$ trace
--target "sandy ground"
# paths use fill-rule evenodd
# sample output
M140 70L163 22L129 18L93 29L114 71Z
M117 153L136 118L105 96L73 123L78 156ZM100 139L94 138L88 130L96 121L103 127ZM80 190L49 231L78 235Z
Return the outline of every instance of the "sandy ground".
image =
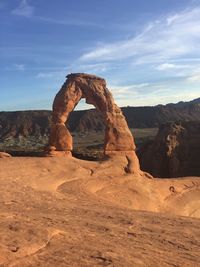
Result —
M8 158L0 160L0 253L0 267L7 267L40 266L44 267L65 266L90 267L97 266L129 267L140 266L174 266L178 267L189 266L200 266L200 178L194 177L179 179L149 179L144 176L136 177L124 173L125 160L118 158L103 162L92 162L79 160L69 157L64 158Z

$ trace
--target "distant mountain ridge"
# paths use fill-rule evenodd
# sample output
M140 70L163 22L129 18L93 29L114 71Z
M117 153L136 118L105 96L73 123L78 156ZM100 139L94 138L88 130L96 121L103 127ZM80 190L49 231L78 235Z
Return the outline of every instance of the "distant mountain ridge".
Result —
M198 98L188 102L179 102L176 104L159 105L155 106L131 107L122 107L122 111L126 118L130 128L150 128L159 127L159 125L167 122L188 121L200 121L200 98ZM16 138L20 136L47 136L50 130L49 128L51 120L51 111L43 110L38 110L34 111L26 111L4 112L0 112L0 140L11 137ZM93 130L96 131L100 131L104 130L104 123L101 114L95 109L88 110L76 111L71 113L69 120L67 123L71 131L80 131L84 132Z
M178 103L171 103L164 105L167 106L172 106L176 105L178 107L182 107L189 104L200 104L200 98L197 98L195 99L187 102L183 101L179 101Z
M159 127L159 125L167 122L184 121L191 121L195 120L196 121L200 120L200 98L187 102L179 102L176 104L172 104L152 106L132 107L121 107L122 111L125 116L127 121L130 128L152 128ZM88 130L92 129L97 131L104 129L104 125L101 114L95 110L87 110L89 111L83 112L78 124L77 123L75 128L72 127L72 130L77 130L81 131ZM73 122L73 114L69 123L69 127L72 120Z

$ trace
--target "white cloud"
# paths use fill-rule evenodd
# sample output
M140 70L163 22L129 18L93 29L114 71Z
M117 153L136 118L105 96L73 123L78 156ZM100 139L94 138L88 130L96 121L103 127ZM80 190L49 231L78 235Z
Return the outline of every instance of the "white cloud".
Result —
M25 71L25 65L23 64L14 64L14 68L19 71Z
M28 1L29 0L21 0L21 1L18 7L12 11L12 14L25 17L32 17L34 12L34 7L29 4Z
M36 78L40 78L45 79L53 78L57 79L64 78L66 75L66 71L51 71L49 72L39 72L36 76Z
M112 92L114 94L123 94L128 92L132 92L133 94L133 92L138 90L139 89L144 88L150 86L150 84L148 83L142 83L138 84L135 84L127 86L123 86L109 85L108 83L108 87Z
M180 16L177 14L170 16L166 19L168 25L172 25L171 24L176 22L179 18Z
M185 80L188 82L196 83L196 82L200 83L200 69L195 71Z
M132 62L139 64L164 62L180 58L188 58L198 54L200 49L199 45L200 43L200 6L192 9L183 11L172 16L171 15L156 21L150 23L137 35L129 39L112 43L108 43L103 45L97 46L81 56L80 60L86 62L101 62L106 61L104 62L132 59Z
M160 71L167 70L182 69L184 69L189 67L191 66L185 65L181 65L169 63L163 63L159 65L155 68L158 70L162 70Z
M137 90L136 88L128 89L122 87L121 91L117 91L113 90L112 92L114 96L116 103L120 106L153 106L158 104L162 104L175 103L181 101L189 101L199 97L199 90L190 91L183 86L183 88L178 88L177 85L171 86L165 83L166 84L150 84L149 86L145 87L141 90ZM176 92L175 94L173 93Z

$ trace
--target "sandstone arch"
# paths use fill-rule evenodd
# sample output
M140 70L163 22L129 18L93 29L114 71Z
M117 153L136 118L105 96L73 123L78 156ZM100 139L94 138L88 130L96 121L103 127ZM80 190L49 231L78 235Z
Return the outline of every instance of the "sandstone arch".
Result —
M92 75L80 73L69 74L66 81L54 99L51 132L49 144L49 153L52 155L57 155L58 153L70 154L73 147L73 142L71 134L65 125L71 111L73 111L76 105L77 105L81 98L85 98L87 104L92 104L102 113L106 127L105 131L104 150L105 155L113 156L114 155L119 155L126 156L128 161L127 168L128 173L140 170L138 160L135 151L135 145L133 137L129 129L126 121L119 107L115 103L112 95L106 86L106 81L99 77Z

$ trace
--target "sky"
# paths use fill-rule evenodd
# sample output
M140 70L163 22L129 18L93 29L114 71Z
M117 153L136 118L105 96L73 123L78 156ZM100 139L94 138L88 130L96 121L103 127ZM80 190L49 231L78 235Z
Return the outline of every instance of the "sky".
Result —
M55 95L63 84L68 73L83 72L97 75L106 79L108 87L112 92L116 102L119 106L144 106L191 100L200 97L200 0L91 0L0 0L0 110L50 109ZM91 108L82 101L78 104L78 109Z

